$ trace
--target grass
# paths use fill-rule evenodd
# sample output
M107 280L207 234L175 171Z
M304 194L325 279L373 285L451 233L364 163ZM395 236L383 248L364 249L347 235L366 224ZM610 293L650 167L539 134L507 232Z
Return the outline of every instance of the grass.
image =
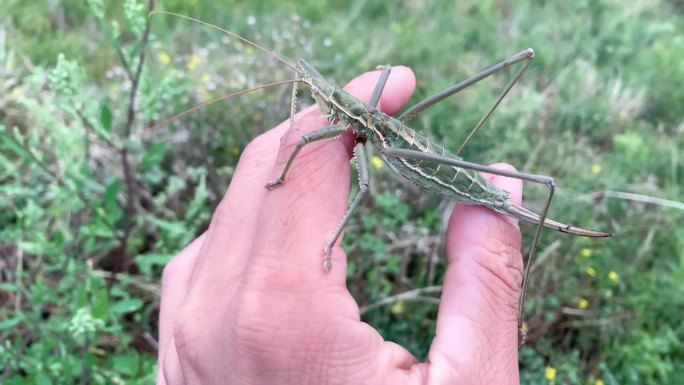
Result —
M684 373L684 330L680 320L684 287L684 213L676 204L682 198L684 131L684 65L683 7L676 1L480 2L423 1L410 3L313 1L252 6L242 2L200 2L165 1L165 9L196 17L237 32L293 60L303 56L338 84L381 63L406 64L415 70L419 85L410 105L526 47L535 48L536 57L527 73L464 153L466 159L482 163L504 161L524 170L554 176L559 189L549 216L585 227L615 231L615 238L593 241L544 231L533 272L526 314L531 341L521 352L521 382L536 384L671 384ZM148 44L142 44L145 9L108 3L99 15L80 1L54 3L7 1L0 8L7 20L0 29L0 112L0 182L0 253L2 264L0 332L8 345L1 349L0 379L5 383L144 382L153 374L159 277L165 261L208 225L209 215L226 188L241 150L254 136L287 117L289 89L257 93L204 109L152 131L144 127L204 100L260 84L293 76L277 62L212 30L174 18L154 16ZM369 306L393 295L440 284L443 271L443 232L449 204L407 185L381 166L373 168L373 192L351 224L344 245L350 257L349 286L361 306ZM411 125L455 150L513 74L513 70L463 92L419 116ZM434 294L425 293L367 310L364 319L423 359L433 334L436 311ZM127 106L131 92L129 74L144 47L147 57L138 86L138 112L126 136ZM538 211L543 201L543 189L527 186L526 205ZM134 189L127 184L125 165L133 167ZM624 192L662 199L645 203ZM522 226L528 247L533 227Z

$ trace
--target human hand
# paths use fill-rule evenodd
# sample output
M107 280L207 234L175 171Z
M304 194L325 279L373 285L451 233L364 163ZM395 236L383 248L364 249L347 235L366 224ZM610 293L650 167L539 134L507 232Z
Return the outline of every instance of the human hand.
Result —
M165 269L162 282L158 384L409 384L518 384L518 342L517 309L521 276L520 233L514 220L481 207L458 205L449 222L446 244L448 267L445 275L435 337L431 346L427 363L421 363L400 345L384 341L375 329L360 320L359 307L346 289L346 255L338 244L332 251L333 270L326 274L322 270L323 247L340 220L347 206L350 180L349 161L353 138L309 144L302 151L287 183L271 192L264 189L265 183L278 177L301 134L321 126L320 112L314 106L299 114L296 129L289 130L287 121L252 141L242 154L230 187L213 216L209 229L172 260ZM413 73L405 67L394 67L378 107L389 114L394 113L408 100L416 82ZM356 77L345 89L365 101L369 99L380 72L376 71ZM510 191L514 203L521 200L522 182L500 176L487 176L491 182Z

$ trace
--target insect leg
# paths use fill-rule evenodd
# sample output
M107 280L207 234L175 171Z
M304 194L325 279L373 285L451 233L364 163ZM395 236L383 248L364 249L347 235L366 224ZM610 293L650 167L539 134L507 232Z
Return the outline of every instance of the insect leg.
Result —
M283 183L288 178L294 163L295 158L304 146L310 143L323 140L334 138L342 134L347 131L347 124L335 124L337 125L328 126L309 132L303 135L298 142L293 152L289 158L283 171L280 177L266 185L266 189L271 190Z
M332 248L341 234L347 222L357 209L362 199L366 195L369 184L369 175L368 160L364 144L359 142L356 145L354 149L354 155L358 172L359 191L358 191L335 230L331 238L326 244L324 250L324 271L327 272L331 271L332 265L331 256Z
M527 292L528 284L528 277L541 233L555 189L553 178L547 176L500 169L464 161L459 159L421 152L413 150L389 148L383 149L384 155L395 157L412 159L436 163L498 175L510 177L544 185L548 188L548 195L535 232L529 254L526 262L523 276L523 280L519 302L518 318L519 336L519 347L523 346L527 339L526 333L523 329L523 319L524 303Z
M461 82L419 102L403 113L398 118L403 122L408 121L426 109L452 95L518 62L524 61L523 65L513 79L505 88L492 106L476 125L466 138L456 153L458 156L476 133L492 114L510 90L517 82L521 77L531 62L534 56L534 51L531 49L527 49Z
M391 71L391 68L388 64L383 66L379 66L379 68L382 68L382 72L369 101L367 104L370 108L376 108L379 101Z
M331 254L332 248L341 234L347 222L357 209L362 199L366 195L369 184L369 174L368 159L363 142L358 142L354 149L354 157L356 160L359 182L359 190L349 206L340 222L336 228L331 238L327 243L324 249L324 271L329 272L332 267ZM376 107L390 74L390 66L382 66L383 70L367 105L371 108ZM357 125L362 124L357 122Z
M298 84L298 82L294 82L293 85L291 96L290 120L290 128L293 128L295 125L295 119L297 107ZM296 72L295 80L300 80L300 73Z

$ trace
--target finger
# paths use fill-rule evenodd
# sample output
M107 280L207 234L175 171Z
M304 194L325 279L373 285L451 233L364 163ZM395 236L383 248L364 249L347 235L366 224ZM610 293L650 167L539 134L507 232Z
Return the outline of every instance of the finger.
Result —
M217 298L206 297L208 292L228 299L237 284L247 262L252 240L257 229L256 227L260 203L266 193L264 182L270 175L282 135L287 131L290 122L286 121L254 139L243 151L230 184L228 190L215 211L207 232L207 236L192 273L192 291L200 293L205 300L212 301Z
M175 322L186 297L190 282L190 277L206 235L206 233L196 239L176 256L165 266L162 278L161 299L159 325L158 370L157 375L158 379L158 383L167 383L163 378L165 362L170 362L166 354L170 351L176 352L174 348L169 350L169 346L173 346L172 338ZM166 368L166 373L175 373L174 368Z
M449 263L445 276L437 324L437 334L430 351L431 369L438 378L454 378L453 368L463 368L457 378L464 383L517 383L518 379L518 302L522 271L522 260L520 252L521 234L515 222L482 206L457 205L451 218L447 232L447 256ZM510 192L513 201L520 204L522 193L522 181L513 178L485 175L491 183ZM514 171L510 165L498 164L493 166Z
M340 221L347 207L349 188L349 151L353 143L334 140L309 144L302 149L287 182L277 189L271 191L265 199L261 214L261 228L255 248L255 255L262 259L258 265L266 268L264 281L273 286L280 282L283 288L313 284L308 278L302 283L302 277L322 277L327 285L332 281L343 286L346 270L343 252L337 247L333 252L333 263L332 276L324 276L322 265L324 247ZM380 99L379 107L391 114L408 100L416 82L413 74L407 67L394 67ZM298 132L290 131L284 138L272 176L276 178L282 171L284 166L301 134L327 124L319 119L320 111L306 116L298 122ZM380 75L380 70L358 76L345 89L364 102L368 100Z
M195 368L191 363L194 358L203 356L203 349L225 336L217 336L212 331L221 327L220 323L226 323L222 309L229 304L241 280L241 276L248 259L257 224L259 205L266 191L264 186L272 167L282 136L289 126L289 122L284 122L251 142L243 152L228 190L217 208L192 266L187 266L187 294L168 292L165 297L181 298L180 310L173 315L173 320L166 320L164 346L160 348L160 362L164 369L158 376L163 375L168 385L184 383L189 376L197 375ZM188 338L194 340L192 344L187 343Z
M182 385L186 383L184 374L182 370L182 365L174 342L172 341L166 346L163 357L160 354L160 361L161 365L158 366L157 377L157 385Z

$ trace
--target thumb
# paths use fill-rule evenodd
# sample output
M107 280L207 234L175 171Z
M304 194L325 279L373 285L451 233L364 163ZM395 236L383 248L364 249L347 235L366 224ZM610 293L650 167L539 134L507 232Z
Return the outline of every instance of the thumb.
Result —
M432 368L453 379L454 373L446 374L449 370L439 371L438 366L462 369L457 379L466 383L492 383L503 384L518 383L518 304L523 265L520 251L521 241L520 231L515 220L496 213L484 207L459 204L453 212L447 232L446 252L449 264L445 275L435 340L430 352L430 362L436 366ZM489 175L483 175L493 184L510 192L513 202L520 203L522 192L522 182L516 179ZM514 171L512 166L500 164L493 166Z

